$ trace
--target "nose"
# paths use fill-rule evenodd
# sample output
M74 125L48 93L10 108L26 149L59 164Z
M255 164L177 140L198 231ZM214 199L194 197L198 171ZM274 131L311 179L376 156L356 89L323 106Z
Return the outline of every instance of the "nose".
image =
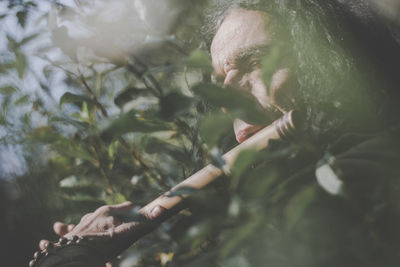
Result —
M224 82L224 86L229 86L235 89L247 92L251 94L262 107L266 108L269 104L269 99L267 93L267 89L262 80L261 77L258 77L250 73L242 75L235 71L226 76L226 78ZM236 140L240 143L244 142L247 139L252 135L260 130L263 127L260 125L253 125L246 122L240 119L235 119L233 124Z
M279 80L273 77L270 85L271 89L267 87L262 78L261 69L259 69L243 75L238 78L239 75L236 73L232 73L232 76L227 76L228 79L225 80L224 85L226 86L228 85L250 93L265 110L265 112L270 116L271 121L281 116L284 111L277 106L274 100L275 90L285 79ZM258 131L263 128L263 125L253 125L239 119L235 119L233 126L235 132L236 140L241 143Z

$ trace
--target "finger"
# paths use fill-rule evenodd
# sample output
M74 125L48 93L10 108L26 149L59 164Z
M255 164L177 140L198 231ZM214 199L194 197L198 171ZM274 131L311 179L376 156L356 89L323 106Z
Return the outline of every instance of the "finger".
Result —
M157 205L149 212L141 212L143 216L145 216L148 220L155 221L162 220L166 214L167 213L167 209L159 205Z
M39 246L40 250L44 250L45 249L47 245L50 241L46 240L42 240L39 242Z
M111 210L128 210L133 208L134 206L132 202L128 201L120 204L110 205Z
M112 263L111 262L107 262L105 265L105 267L113 267Z
M85 220L94 213L88 213L86 214L82 217L80 221L81 221L81 222Z
M61 222L57 222L53 224L53 229L56 234L62 237L63 236L67 233L68 233L68 226L65 224Z
M67 228L67 231L70 232L75 228L75 225L73 224L69 224Z
M150 212L146 213L140 213L140 216L145 220L136 220L132 222L124 223L120 225L115 228L115 234L124 236L125 235L134 236L138 238L146 234L157 226L161 222L168 217L168 213L166 209L161 206L157 205Z

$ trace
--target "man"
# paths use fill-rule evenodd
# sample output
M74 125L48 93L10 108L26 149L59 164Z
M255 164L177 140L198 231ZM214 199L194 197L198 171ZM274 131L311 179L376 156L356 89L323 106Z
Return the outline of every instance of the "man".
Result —
M350 42L365 39L363 34L382 33L381 29L365 30L364 26L373 28L374 22L363 23L363 18L369 18L366 9L360 7L344 6L340 3L332 4L314 1L304 1L304 7L294 7L284 1L240 1L233 5L230 0L226 6L222 5L221 11L213 22L215 27L210 48L215 82L220 81L222 86L244 91L252 95L266 110L276 109L283 113L293 109L301 110L307 117L307 132L316 147L322 151L328 147L335 156L334 160L344 174L343 178L349 192L365 189L360 198L360 204L369 198L365 195L372 188L360 186L359 176L365 177L367 183L376 176L389 173L395 178L399 173L397 168L383 173L382 169L393 168L386 162L396 162L398 158L398 145L387 131L382 134L378 133L380 126L386 128L396 124L393 116L384 117L392 112L391 97L397 95L393 88L399 84L393 69L400 52L392 49L398 47L383 33L381 39L365 45L365 51L355 51L361 46ZM118 220L120 214L133 208L133 204L128 202L118 205L104 206L92 213L85 215L76 227L56 222L54 231L68 240L61 240L53 250L46 240L40 243L41 249L49 248L50 256L39 258L31 264L39 263L43 266L98 266L117 255L139 238L151 230L163 217L168 216L165 209L158 207L149 214L144 214L145 220L140 222L123 222ZM236 119L233 125L237 141L242 142L260 129L262 125L252 125L240 119ZM382 58L372 56L364 59L374 48L391 47L393 58L388 57L385 50L379 55L391 61L383 63ZM343 33L342 38L335 32L339 26L330 24L328 19L338 19L337 24L350 25ZM311 24L308 31L299 31L310 21L314 23L320 22L331 27L330 31L322 31L321 25ZM269 60L273 61L271 71L264 72ZM372 72L369 68L376 63L377 72ZM89 236L90 239L82 241L74 236L82 237ZM277 51L278 59L271 56L272 51ZM366 32L349 31L353 27ZM350 132L356 132L362 135L345 135ZM75 261L69 265L65 258ZM295 13L296 8L305 12ZM359 15L362 19L350 19ZM379 91L376 86L386 87ZM348 42L342 47L341 41ZM349 51L342 48L349 46ZM374 77L368 76L374 73Z

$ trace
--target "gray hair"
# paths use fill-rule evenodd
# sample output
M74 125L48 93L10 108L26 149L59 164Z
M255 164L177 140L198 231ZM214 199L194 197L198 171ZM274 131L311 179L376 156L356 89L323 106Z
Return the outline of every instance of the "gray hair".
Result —
M399 99L397 87L400 79L396 72L400 67L400 50L398 45L370 9L367 0L355 0L348 4L338 0L289 0L216 0L210 9L206 17L207 22L202 31L208 47L219 26L230 10L237 8L265 11L275 19L274 25L289 38L286 41L294 56L295 65L294 71L298 81L301 99L305 104L306 112L312 133L316 138L321 137L337 136L342 133L354 130L374 130L391 120L387 114L397 114L392 109L396 104L391 103L390 97L395 103ZM388 93L395 93L395 98L391 97ZM389 118L386 122L381 118Z

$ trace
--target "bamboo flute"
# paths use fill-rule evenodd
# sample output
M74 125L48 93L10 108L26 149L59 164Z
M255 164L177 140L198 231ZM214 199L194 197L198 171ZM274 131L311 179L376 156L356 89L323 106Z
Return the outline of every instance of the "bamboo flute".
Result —
M253 149L257 151L263 150L267 148L270 140L274 140L290 138L301 123L301 119L297 113L292 110L281 117L268 126L262 129L252 136L226 153L222 157L225 162L224 168L229 172L240 152L244 150ZM201 189L205 187L222 175L225 172L221 169L211 164L209 164L195 173L171 189L140 209L139 213L143 214L147 214L153 210L156 206L160 206L169 211L175 210L174 214L179 211L179 208L182 201L188 197L188 195L175 193L178 189L186 188Z

